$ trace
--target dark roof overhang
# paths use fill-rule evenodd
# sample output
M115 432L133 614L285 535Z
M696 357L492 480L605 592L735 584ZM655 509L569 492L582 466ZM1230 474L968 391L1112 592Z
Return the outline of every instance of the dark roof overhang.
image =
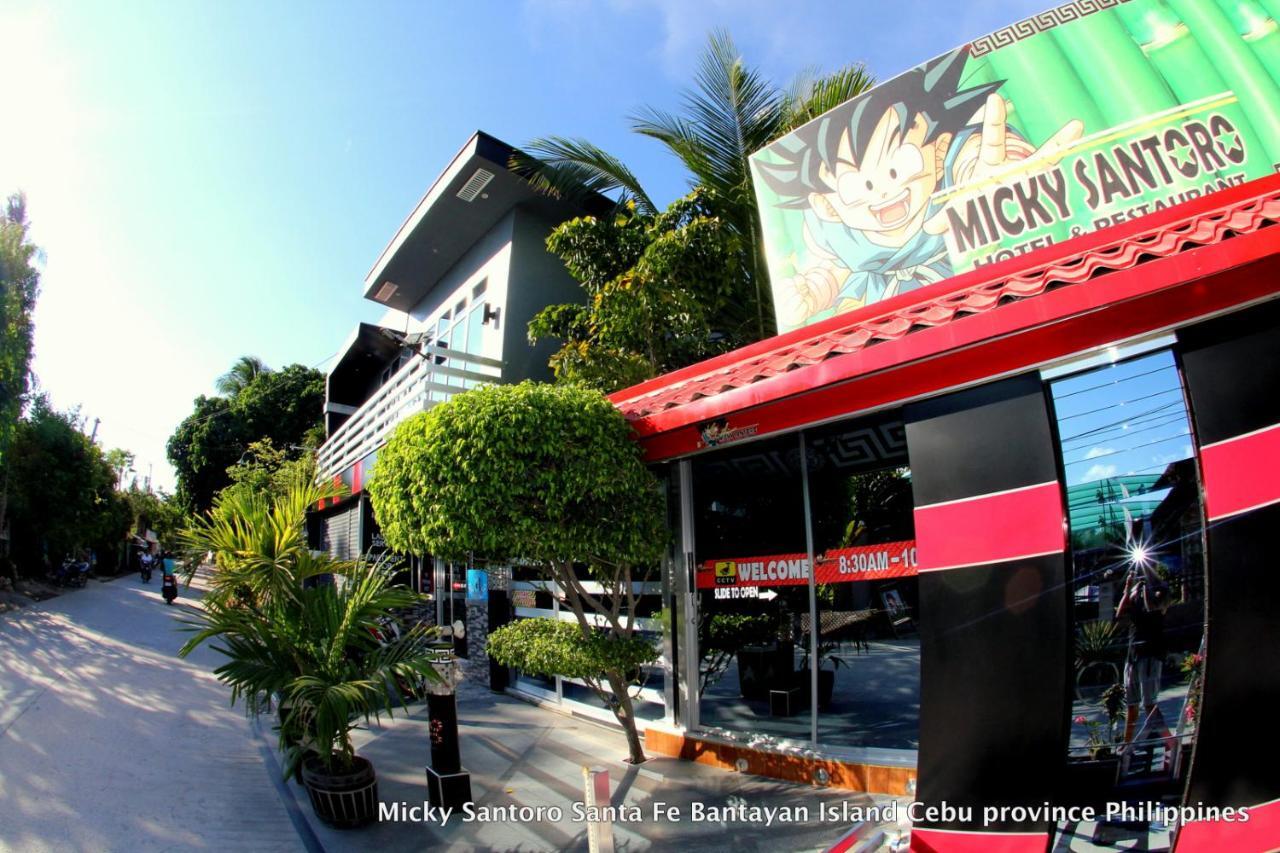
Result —
M601 195L588 195L581 203L565 201L537 189L511 165L517 149L479 130L465 144L411 212L370 270L364 282L364 297L400 311L411 309L465 253L517 205L555 223L588 214L602 214L613 207L613 202Z
M327 401L347 405L359 405L370 381L393 359L397 356L405 342L405 335L395 330L369 323L359 323L348 338L328 372L327 382L328 388Z

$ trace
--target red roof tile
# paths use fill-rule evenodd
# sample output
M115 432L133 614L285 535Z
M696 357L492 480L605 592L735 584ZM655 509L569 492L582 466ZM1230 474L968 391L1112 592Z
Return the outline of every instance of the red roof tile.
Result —
M1201 199L964 274L944 282L879 303L741 349L615 393L610 398L626 417L635 420L885 342L896 340L919 329L940 326L1014 302L1199 246L1220 242L1236 234L1249 233L1280 221L1280 179L1278 175L1208 196L1221 202L1211 206Z

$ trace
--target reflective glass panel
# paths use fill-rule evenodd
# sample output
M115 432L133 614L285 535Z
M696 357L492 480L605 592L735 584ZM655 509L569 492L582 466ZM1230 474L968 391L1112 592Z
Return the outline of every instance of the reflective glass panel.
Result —
M807 550L797 435L721 449L695 458L692 462L698 626L700 721L705 727L752 733L766 733L803 741L811 739L808 662L800 646L801 622L809 613ZM704 430L711 441L732 440L732 427L715 425Z
M816 561L815 579L818 616L818 742L825 745L917 750L919 744L920 666L919 617L911 482L903 423L896 415L843 422L805 433ZM808 648L808 614L801 620L805 644Z
M1178 802L1182 794L1197 722L1200 683L1204 665L1205 587L1201 491L1184 393L1173 354L1164 351L1064 378L1051 383L1066 490L1071 550L1071 595L1074 635L1068 774L1072 796L1081 803L1126 800ZM1165 828L1142 825L1116 831L1132 831L1146 843Z

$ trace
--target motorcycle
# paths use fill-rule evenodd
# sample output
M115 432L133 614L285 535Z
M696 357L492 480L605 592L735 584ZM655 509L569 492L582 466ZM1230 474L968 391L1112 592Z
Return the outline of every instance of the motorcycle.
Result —
M51 571L47 576L50 581L59 586L85 587L91 567L89 561L78 561L71 557L67 557L58 568Z
M142 582L149 583L152 575L152 557L148 554L143 554L140 558L140 574Z
M162 595L167 605L172 605L178 595L177 578L175 574L167 572L162 576Z

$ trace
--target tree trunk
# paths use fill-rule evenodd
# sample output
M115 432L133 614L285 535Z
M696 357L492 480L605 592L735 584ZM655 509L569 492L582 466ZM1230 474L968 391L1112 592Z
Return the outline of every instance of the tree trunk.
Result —
M639 735L631 699L628 692L625 679L615 672L607 672L606 677L615 699L614 714L625 731L628 743L630 764L642 764L647 760Z
M626 680L623 674L613 671L604 673L614 700L609 702L611 709L627 736L630 762L634 764L644 763L647 759L643 750L636 724L633 707L627 688ZM561 563L554 566L555 578L564 592L575 615L584 637L589 636L592 630L582 600L589 594L580 591L572 574L573 568L571 563ZM606 616L612 634L616 637L626 636L626 632L621 628L616 612ZM630 577L628 572L625 580L629 587ZM602 691L596 691L607 701Z

